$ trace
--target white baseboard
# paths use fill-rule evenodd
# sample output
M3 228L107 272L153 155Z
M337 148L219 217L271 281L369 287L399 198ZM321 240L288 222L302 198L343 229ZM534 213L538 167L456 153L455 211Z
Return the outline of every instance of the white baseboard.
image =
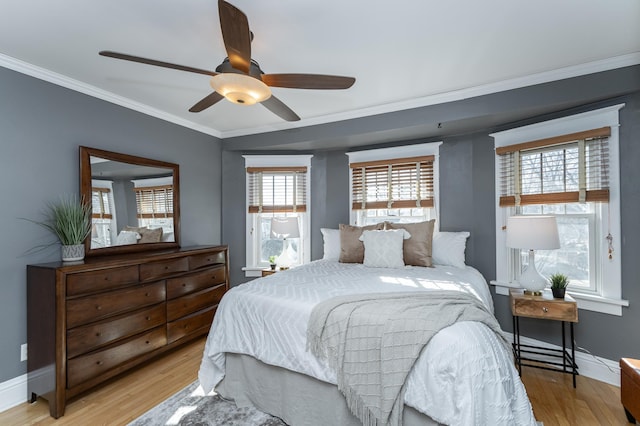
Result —
M618 362L606 359L592 355L580 350L576 346L575 361L579 368L578 370L580 375L610 384L616 386L620 387L620 368ZM523 336L521 336L521 343L523 344L543 347L553 349L561 349L561 347ZM513 333L504 333L510 336L512 342L513 339Z
M576 362L578 365L580 375L604 382L616 386L620 386L620 368L618 362L594 356L582 351L576 350ZM20 404L28 401L27 380L27 374L11 379L0 384L0 413ZM559 346L554 345L523 336L521 336L521 343L524 344L545 347L555 349L560 349ZM509 336L512 342L513 337L512 333L504 333Z
M0 413L11 408L28 401L27 378L27 373L4 382L0 383Z

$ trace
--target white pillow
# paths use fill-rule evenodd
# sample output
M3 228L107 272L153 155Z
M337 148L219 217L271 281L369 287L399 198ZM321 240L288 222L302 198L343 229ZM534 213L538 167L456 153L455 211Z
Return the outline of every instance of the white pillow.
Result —
M323 259L330 260L338 261L340 257L341 244L340 243L340 233L339 229L320 228L321 232L323 236L324 246L324 250Z
M404 229L397 229L393 230L368 230L363 232L359 239L364 242L364 259L363 264L367 267L396 268L401 268L405 266L403 258L403 240L410 238L410 234Z
M465 257L466 241L470 234L469 232L436 232L433 235L432 258L433 264L454 266L460 268L465 268Z
M136 244L141 237L139 233L133 231L129 231L123 230L118 235L116 238L115 245L123 245Z

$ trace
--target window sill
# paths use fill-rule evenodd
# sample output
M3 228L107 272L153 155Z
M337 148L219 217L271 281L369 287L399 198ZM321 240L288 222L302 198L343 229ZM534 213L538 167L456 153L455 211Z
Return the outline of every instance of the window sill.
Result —
M581 309L618 316L622 316L622 307L629 307L629 301L622 299L612 299L599 296L570 292L571 296L577 301L579 310ZM502 282L495 281L490 281L490 285L495 286L496 293L502 295L509 295L509 288L520 288L519 284Z

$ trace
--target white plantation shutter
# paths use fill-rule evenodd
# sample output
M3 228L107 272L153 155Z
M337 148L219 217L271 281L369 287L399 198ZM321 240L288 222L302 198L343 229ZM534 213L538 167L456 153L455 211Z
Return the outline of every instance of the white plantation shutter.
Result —
M306 192L307 184L307 167L247 167L248 191L248 213L259 213L276 212L280 213L297 212L307 212L307 196Z
M173 217L173 189L172 185L161 185L163 186L145 187L135 187L137 210L137 217L146 219L153 218L164 218Z
M521 205L584 202L609 202L609 151L608 142L611 131L609 126L603 128L497 148L495 152L499 155L500 206L504 207Z
M434 171L433 164L436 156L422 156L378 161L350 163L352 184L352 210L403 208L434 207Z

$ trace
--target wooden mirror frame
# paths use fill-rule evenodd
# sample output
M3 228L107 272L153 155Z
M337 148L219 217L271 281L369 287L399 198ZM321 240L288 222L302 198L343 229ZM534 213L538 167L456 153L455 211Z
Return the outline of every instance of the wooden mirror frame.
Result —
M174 242L167 242L149 243L114 246L95 248L91 248L91 235L85 241L85 253L86 257L103 255L118 254L174 248L180 247L180 206L179 202L180 198L179 183L179 165L172 163L98 149L80 146L80 194L83 199L91 202L92 198L92 174L90 158L92 156L114 161L136 165L171 169L173 173L173 222Z

